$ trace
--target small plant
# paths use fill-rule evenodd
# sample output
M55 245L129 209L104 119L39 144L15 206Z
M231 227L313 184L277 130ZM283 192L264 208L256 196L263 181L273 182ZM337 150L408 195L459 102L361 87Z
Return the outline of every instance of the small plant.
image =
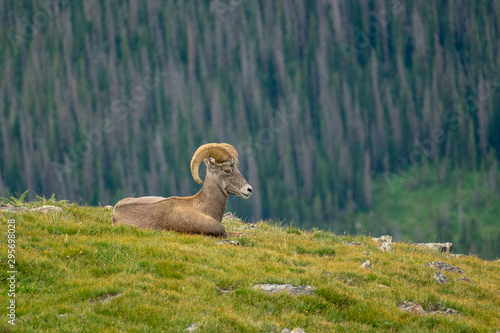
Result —
M298 228L292 227L288 227L286 230L287 234L293 234L300 235L301 233L301 232Z
M304 248L300 246L296 246L295 251L298 254L304 254L308 253Z
M341 238L334 234L333 233L322 230L315 228L313 228L313 238L320 241L323 240L331 240L335 242L340 242L342 241Z
M326 256L333 256L335 255L335 251L333 248L329 247L323 247L316 249L306 249L300 246L296 246L295 251L298 254L304 254L317 255L321 257Z
M65 204L70 202L67 200L56 200L55 195L55 193L53 193L48 200L45 196L40 196L36 195L36 202L39 202L45 205L53 205L57 203Z
M242 237L241 236L238 240L242 246L253 247L254 245L254 243L250 240L251 239L245 236Z
M267 225L272 226L270 227L280 228L284 225L285 221L284 220L272 219L268 219L264 221Z
M24 201L26 197L29 192L29 189L22 194L21 195L19 199L16 198L12 196L9 198L0 197L0 200L8 204L10 204L14 206L24 206Z
M312 253L319 255L320 257L327 256L333 256L335 255L335 251L333 248L327 247L322 247L317 249Z

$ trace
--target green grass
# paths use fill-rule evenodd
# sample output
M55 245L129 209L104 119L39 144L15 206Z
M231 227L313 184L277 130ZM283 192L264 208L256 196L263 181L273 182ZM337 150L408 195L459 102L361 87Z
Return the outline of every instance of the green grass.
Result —
M241 246L217 245L217 238L163 231L141 230L131 227L111 225L112 211L97 207L84 207L74 204L54 203L64 208L62 212L45 214L40 212L0 213L3 239L0 243L0 301L2 331L42 332L181 332L192 323L200 322L199 332L280 332L284 328L302 327L306 332L373 332L386 331L417 332L421 331L450 332L493 332L500 329L500 293L500 262L483 260L475 257L450 258L403 243L395 243L391 254L380 252L376 243L366 236L340 236L321 230L308 231L280 226L276 223L259 222L257 228L246 231L246 235L239 239ZM7 323L6 308L9 300L7 286L7 219L16 220L16 308L17 320L15 328ZM310 285L316 288L313 295L292 296L286 293L271 295L252 289L253 285L262 283L289 283L293 285ZM460 282L461 274L444 272L451 282L443 286L433 281L434 268L425 265L433 261L443 261L464 269L471 283ZM452 307L463 315L419 315L402 312L397 305L410 300L429 310ZM243 231L246 225L235 219L223 222L229 231ZM367 258L373 263L370 271L359 267ZM347 241L361 242L367 246L344 246Z

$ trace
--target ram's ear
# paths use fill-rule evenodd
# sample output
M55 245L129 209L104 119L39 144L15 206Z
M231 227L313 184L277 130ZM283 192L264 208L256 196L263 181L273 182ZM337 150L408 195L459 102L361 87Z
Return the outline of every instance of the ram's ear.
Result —
M211 168L212 169L217 167L217 165L214 159L210 157L205 159L202 161L206 164L207 168Z

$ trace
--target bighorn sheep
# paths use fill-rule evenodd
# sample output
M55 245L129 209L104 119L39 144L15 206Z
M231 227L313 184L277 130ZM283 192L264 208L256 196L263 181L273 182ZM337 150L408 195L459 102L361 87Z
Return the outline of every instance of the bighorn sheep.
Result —
M199 176L199 167L202 161L207 165L207 172L203 186L199 192L193 196L185 197L171 197L167 198L150 196L135 198L126 198L119 201L114 208L113 215L113 225L131 225L141 228L172 230L180 232L201 234L217 236L226 236L225 229L221 223L227 200L228 194L236 195L248 200L253 190L238 169L239 163L239 156L237 151L232 145L225 143L207 143L197 149L192 158L190 167L193 178L198 183L203 183Z

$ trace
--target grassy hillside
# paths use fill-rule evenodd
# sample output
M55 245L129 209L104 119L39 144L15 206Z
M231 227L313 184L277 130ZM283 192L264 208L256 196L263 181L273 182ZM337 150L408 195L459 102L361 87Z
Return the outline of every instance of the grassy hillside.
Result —
M58 202L63 211L47 213L30 211L18 213L0 212L3 238L0 248L2 331L14 331L4 314L9 300L7 286L7 221L14 219L16 227L16 329L20 331L109 332L179 332L199 321L199 332L280 332L284 328L301 327L307 332L359 331L364 332L390 331L493 332L500 329L500 296L497 291L500 284L500 262L483 260L475 257L450 257L402 243L393 243L393 253L382 252L371 238L364 236L340 236L319 230L307 232L270 222L260 222L250 229L238 219L227 219L223 222L229 231L246 232L244 236L236 239L241 245L217 245L220 239L202 236L136 229L132 227L112 227L111 222L112 211L98 207L86 207ZM269 294L252 288L260 283L287 283L295 286L309 285L315 288L313 295ZM426 265L435 261L442 261L465 270L464 274L442 271L451 281L442 286L432 279L437 269ZM418 303L427 311L453 309L461 314L416 314L402 311L399 307L406 302ZM367 258L373 264L369 270L359 267ZM347 245L346 242L359 242L363 245ZM30 203L29 208L43 203Z

